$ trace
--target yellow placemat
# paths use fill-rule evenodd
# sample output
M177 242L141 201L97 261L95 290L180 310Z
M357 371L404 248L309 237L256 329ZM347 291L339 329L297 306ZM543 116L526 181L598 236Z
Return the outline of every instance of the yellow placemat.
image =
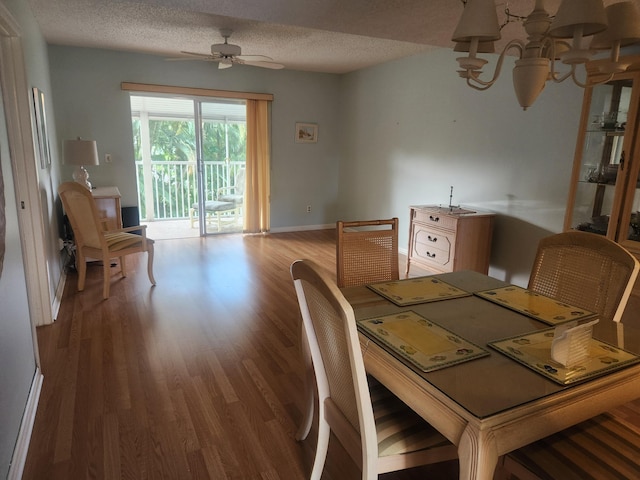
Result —
M383 282L367 285L370 289L399 306L405 306L472 295L433 276L428 276L387 282Z
M527 334L491 342L487 345L493 348L539 373L562 385L567 385L587 380L640 361L640 356L596 339L591 339L589 347L589 358L580 364L568 368L551 359L551 346L555 328L550 328Z
M586 319L595 316L596 313L577 307L556 300L517 286L513 285L479 292L475 292L475 295L541 321L550 325L555 325L569 321Z
M359 328L383 345L410 362L424 372L428 372L484 356L489 355L489 352L434 323L412 311L407 311L358 321Z

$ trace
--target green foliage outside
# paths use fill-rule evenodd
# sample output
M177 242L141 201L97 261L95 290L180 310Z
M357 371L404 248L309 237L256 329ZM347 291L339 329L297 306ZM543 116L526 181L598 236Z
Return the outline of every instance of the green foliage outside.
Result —
M196 155L195 125L193 120L182 121L174 120L150 120L149 124L155 211L155 218L188 218L188 208L197 200ZM204 122L202 143L205 175L204 181L208 199L213 199L219 187L228 186L228 180L233 181L238 162L244 163L246 151L246 124L215 122ZM141 218L147 218L144 172L142 168L142 142L139 118L132 118L134 153L138 171L138 187Z

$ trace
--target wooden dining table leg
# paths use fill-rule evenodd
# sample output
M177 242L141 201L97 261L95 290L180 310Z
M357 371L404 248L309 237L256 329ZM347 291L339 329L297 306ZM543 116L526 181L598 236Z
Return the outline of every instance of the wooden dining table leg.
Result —
M476 425L468 424L462 435L458 447L460 470L459 480L492 480L498 461L497 445L493 432L489 431L479 431Z

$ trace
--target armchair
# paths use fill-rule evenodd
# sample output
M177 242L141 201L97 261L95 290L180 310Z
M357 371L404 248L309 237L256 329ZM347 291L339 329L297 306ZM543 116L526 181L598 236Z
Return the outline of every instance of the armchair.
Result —
M95 199L87 188L76 182L65 182L59 186L58 192L72 228L76 246L76 264L78 272L78 291L84 291L86 275L86 261L87 257L101 259L103 263L103 299L109 298L110 284L110 260L118 257L122 276L126 277L125 256L134 253L147 252L148 256L147 273L152 286L156 284L153 274L153 266L154 240L146 238L146 226L135 226L112 230L106 230L95 203ZM142 234L128 233L136 231Z

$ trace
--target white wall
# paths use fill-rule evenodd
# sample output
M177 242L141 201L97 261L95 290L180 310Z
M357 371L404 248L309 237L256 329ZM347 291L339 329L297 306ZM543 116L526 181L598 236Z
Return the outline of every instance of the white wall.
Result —
M526 284L537 241L543 236L561 231L579 121L583 90L573 85L548 85L535 104L525 112L519 106L512 89L510 63L505 62L502 77L489 91L481 92L470 89L456 74L456 53L442 49L426 54L421 54L350 74L344 77L341 93L345 131L340 174L340 202L343 217L348 219L398 216L400 220L400 245L406 249L408 243L409 205L424 204L449 204L450 186L454 187L453 202L499 213L495 229L490 274L520 284Z
M136 199L128 94L119 90L122 81L273 93L272 229L312 227L332 223L339 219L399 216L401 223L400 248L408 244L408 206L412 204L449 204L450 185L454 187L453 202L497 212L490 274L521 285L526 284L538 239L561 230L578 127L583 90L571 84L548 85L535 104L525 112L518 106L511 83L510 60L497 84L485 93L469 89L456 74L455 53L445 48L342 76L238 67L221 71L205 62L168 62L159 57L110 51L52 46L49 52L59 146L65 138L83 137L97 139L100 156L110 152L115 162L90 169L94 185L118 185L123 195L123 205L135 205ZM294 144L293 127L296 121L319 123L318 144ZM63 167L63 178L72 175L70 167ZM307 214L304 208L311 203L313 213Z
M53 113L52 93L50 84L47 46L32 15L27 2L20 0L6 0L4 2L20 24L21 30L21 41L23 49L26 72L29 83L28 88L36 87L44 93L45 97L49 138L51 154L51 164L45 168L38 168L38 180L42 208L43 220L46 230L46 247L47 269L49 274L50 296L53 302L61 276L62 266L57 240L59 236L58 213L55 207L55 203L57 196L56 190L59 183L60 174L59 162L57 156L58 147L55 133L56 129Z
M36 370L36 355L33 342L31 321L28 305L24 263L18 224L18 208L8 141L2 95L0 98L0 182L3 186L0 191L5 203L6 232L4 240L6 248L0 272L0 478L6 478L19 435L21 423Z
M0 184L4 179L4 192L6 224L6 248L3 265L0 271L0 447L0 478L6 478L29 392L36 369L34 349L27 299L25 275L17 216L17 207L4 118L4 109L0 103L0 165L1 169Z
M122 195L122 206L137 205L129 98L129 93L121 90L120 85L122 81L274 94L272 109L272 179L271 194L272 208L271 221L274 229L292 226L325 224L336 220L339 149L338 140L341 121L338 111L339 105L339 77L334 75L261 69L239 66L220 71L211 62L167 62L163 57L91 49L51 46L49 52L59 150L64 140L79 137L96 140L100 157L107 153L112 155L112 163L87 168L93 186L117 185ZM316 144L295 144L294 127L296 121L318 123L320 141ZM73 167L63 166L63 180L71 177ZM307 204L313 205L311 214L306 213Z

